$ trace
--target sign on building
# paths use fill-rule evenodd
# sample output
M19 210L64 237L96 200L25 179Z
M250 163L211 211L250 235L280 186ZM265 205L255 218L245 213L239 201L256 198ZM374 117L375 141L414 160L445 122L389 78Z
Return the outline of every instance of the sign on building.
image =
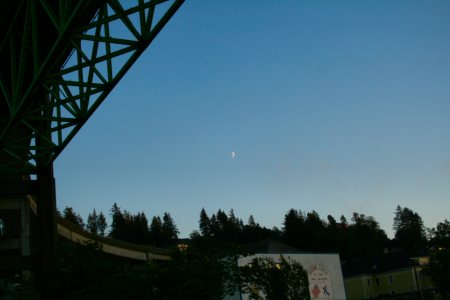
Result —
M337 254L283 254L283 257L288 258L301 264L308 274L309 288L310 295L312 300L324 300L333 299L337 300L346 299L344 284L340 262L339 255ZM243 266L249 264L254 257L267 258L271 258L276 262L280 260L280 254L256 254L252 256L243 257L238 260L238 266ZM249 296L243 294L241 299L247 300Z

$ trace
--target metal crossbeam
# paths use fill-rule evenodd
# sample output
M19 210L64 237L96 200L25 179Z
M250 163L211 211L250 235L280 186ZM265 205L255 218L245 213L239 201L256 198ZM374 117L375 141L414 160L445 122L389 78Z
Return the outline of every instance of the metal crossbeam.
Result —
M5 98L9 112L8 123L0 123L0 173L37 174L37 161L41 166L50 165L104 100L112 89L120 80L182 4L184 0L163 1L137 0L130 6L131 1L107 0L97 5L95 17L89 22L75 29L71 18L82 11L91 8L94 2L70 1L76 3L85 3L71 9L70 14L63 6L58 14L49 7L47 2L43 0L38 1L46 12L47 22L59 30L57 40L65 43L63 48L55 42L51 50L55 57L63 55L67 59L58 66L58 58L52 63L50 54L47 63L39 64L40 58L37 53L31 62L26 60L28 51L39 53L39 40L30 39L30 35L34 36L33 30L36 21L32 11L36 1L29 0L25 6L30 12L26 15L23 33L23 41L32 40L29 44L21 42L22 50L12 49L16 57L11 58L11 78L17 78L9 82L4 79L5 74L0 74L0 99ZM33 63L33 75L25 74L28 63ZM6 37L0 45L0 51L8 42ZM58 49L61 53L54 53ZM10 43L13 48L15 43Z

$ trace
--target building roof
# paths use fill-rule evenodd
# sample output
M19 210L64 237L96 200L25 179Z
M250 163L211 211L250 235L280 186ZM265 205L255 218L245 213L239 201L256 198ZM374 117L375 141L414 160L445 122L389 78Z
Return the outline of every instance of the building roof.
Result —
M275 240L270 239L266 239L246 245L242 247L247 251L251 253L277 254L292 254L305 253L298 249L288 245Z

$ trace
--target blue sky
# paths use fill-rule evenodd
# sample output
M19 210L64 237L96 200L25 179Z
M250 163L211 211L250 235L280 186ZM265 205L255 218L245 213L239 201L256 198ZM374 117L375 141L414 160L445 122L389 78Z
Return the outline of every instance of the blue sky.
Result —
M428 227L450 217L450 2L446 1L218 1L192 1L188 0L55 162L58 207L71 206L85 218L95 208L107 213L115 201L122 208L135 213L144 211L148 218L170 212L184 237L198 227L199 212L203 206L210 215L220 208L226 211L234 209L236 215L246 221L251 213L262 226L281 228L284 214L291 208L307 211L316 210L324 220L329 213L339 219L341 213L350 219L353 211L373 216L392 238L392 222L396 205L406 206L419 213Z

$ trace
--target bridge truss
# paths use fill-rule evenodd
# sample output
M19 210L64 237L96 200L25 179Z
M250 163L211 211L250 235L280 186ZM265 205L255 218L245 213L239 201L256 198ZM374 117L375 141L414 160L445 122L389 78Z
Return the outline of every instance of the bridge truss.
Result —
M9 9L2 10L9 15L0 15L10 27L0 35L0 118L0 173L37 174L39 168L50 165L93 113L174 14L184 1L146 0L131 1L107 0L102 1L96 0L73 1L69 0L52 1L46 0L23 0L18 2L9 0Z
M53 176L53 162L148 46L181 6L185 0L15 0L0 3L0 213L4 204L31 195L35 198L37 217L37 251L39 273L44 286L46 276L51 269L56 237L56 207L55 184ZM0 267L2 258L0 254Z

